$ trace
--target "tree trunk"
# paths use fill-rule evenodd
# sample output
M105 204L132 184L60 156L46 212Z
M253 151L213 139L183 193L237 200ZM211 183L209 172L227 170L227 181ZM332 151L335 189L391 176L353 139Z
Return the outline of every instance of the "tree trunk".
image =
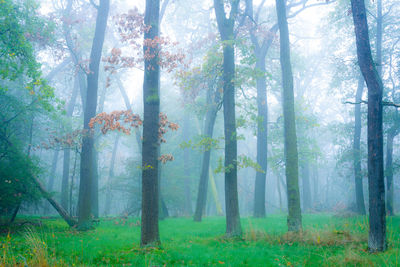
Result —
M50 174L47 186L47 191L51 192L53 190L55 177L57 175L55 175L57 168L58 161L59 155L59 150L55 150L53 156L51 168Z
M64 209L68 210L68 189L70 165L70 148L65 148L64 150L63 167L63 173L61 189L61 205ZM70 101L69 101L66 112L67 117L72 117L78 93L79 84L78 77L75 77L74 85Z
M287 186L288 208L288 217L287 222L289 231L300 231L302 228L302 220L300 204L300 199L298 179L298 155L294 103L293 77L290 59L290 50L289 33L286 14L286 6L284 0L276 0L276 5L280 35L280 58L282 73L283 92L282 93L284 125L284 136L285 158L285 167Z
M77 225L77 223L75 219L69 215L65 209L54 200L46 190L39 180L35 177L33 177L33 181L36 185L41 193L50 203L60 215L67 223L69 226L73 227L73 226Z
M107 183L106 188L106 196L105 209L104 214L109 216L111 207L112 195L111 184L114 177L114 173L115 161L118 147L119 143L120 135L117 135L112 152L112 155L110 165L109 174Z
M237 182L237 136L236 127L235 104L235 62L234 39L234 26L238 10L239 0L232 0L230 13L227 19L224 8L224 4L222 0L214 0L214 7L218 26L222 41L224 42L223 49L223 93L224 123L225 149L225 194L226 216L226 232L227 236L240 236L242 232L240 221Z
M109 0L100 0L97 13L95 33L92 45L89 68L90 72L87 76L87 88L86 105L84 115L84 129L88 132L83 136L80 169L80 181L78 207L78 229L85 230L92 228L91 220L92 210L91 200L92 202L92 194L95 171L94 161L95 156L94 145L94 137L89 125L90 120L96 115L97 102L98 84L99 68L104 40L107 23L109 8Z
M142 163L142 210L141 233L141 246L156 246L160 244L158 219L159 207L159 186L158 171L159 163L158 159L159 149L158 131L159 125L160 101L160 67L158 64L158 58L159 46L153 47L144 46L143 51L155 56L152 58L145 58L145 65L143 91L144 113L143 128ZM153 40L159 36L159 24L160 0L146 0L145 25L151 26L150 30L145 32L144 37L145 40Z
M257 105L258 109L257 132L257 162L263 172L257 172L255 182L254 209L253 213L254 217L265 217L265 205L267 162L267 151L268 145L267 141L268 137L268 109L266 85L266 55L273 42L275 34L278 29L276 23L269 31L270 33L262 39L261 43L254 30L256 27L250 28L250 35L256 57L256 65L255 70L261 74L257 79L256 83L257 91ZM253 0L246 0L246 11L248 16L257 24L258 15L255 19L253 13Z
M267 101L266 80L265 71L266 73L265 62L265 53L257 56L256 70L263 74L262 77L257 78L257 105L258 109L257 130L257 162L263 172L257 171L256 175L255 184L254 207L254 217L258 217L260 218L265 217L265 198L267 166L267 151L268 143L267 145L268 110Z
M207 196L210 164L211 151L210 147L203 152L202 159L202 164L197 197L195 213L194 217L194 221L201 221L205 209ZM207 101L210 106L207 111L206 116L203 135L207 138L213 138L213 132L218 111L217 104L220 100L220 95L218 87L215 89L214 96L214 100L212 96L212 90L209 86L207 94Z
M302 186L303 196L303 210L306 211L310 210L311 206L311 197L310 178L310 174L309 163L307 162L305 162L302 167L302 182L303 188Z
M359 66L366 82L368 89L368 176L369 198L369 234L368 247L371 252L385 251L387 247L386 240L386 222L385 199L384 174L383 165L383 142L382 119L382 102L383 84L372 58L365 5L364 0L351 0L353 18L354 22Z
M393 142L395 135L392 131L387 134L387 143L386 164L386 171L385 169L386 177L386 181L387 193L386 197L387 213L390 217L394 215L393 204L393 155Z
M190 161L190 149L188 148L184 148L183 155L184 160L183 164L184 174L184 181L185 203L185 215L190 216L192 213L192 201L191 192ZM182 138L184 142L188 142L190 139L190 120L189 115L187 110L185 108L184 113L184 120L183 125Z
M360 215L365 215L365 209L363 187L363 179L361 169L361 153L360 149L361 129L361 104L355 104L355 119L354 138L353 147L354 173L355 185L356 203L357 213L362 214ZM355 103L359 103L361 102L364 84L364 80L360 72L360 77L359 77L357 90L355 99Z

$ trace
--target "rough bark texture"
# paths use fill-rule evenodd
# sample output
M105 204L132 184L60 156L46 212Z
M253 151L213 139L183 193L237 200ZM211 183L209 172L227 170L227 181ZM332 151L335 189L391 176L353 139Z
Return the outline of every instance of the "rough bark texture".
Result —
M361 153L360 149L361 131L361 104L355 104L355 125L354 129L353 152L353 157L354 163L353 161L354 173L355 185L356 205L357 213L364 215L366 214L365 208L363 186L363 179L361 169ZM355 99L355 103L359 103L361 102L364 85L364 80L361 74L360 75Z
M158 46L154 48L144 46L144 50L155 57L145 59L145 66L143 90L144 110L143 133L142 158L142 210L141 233L141 246L150 246L160 244L158 219L159 205L159 191L158 166L159 168L158 153L159 148L158 139L159 116L160 108L160 98L159 93L160 87L160 68L158 64ZM144 39L152 40L159 35L159 24L160 0L146 0L145 25L151 26L150 30L145 33Z
M239 0L232 0L230 13L227 19L224 8L224 4L222 0L214 0L214 6L218 27L223 43L223 98L224 120L225 152L225 193L226 215L226 232L227 236L239 236L242 232L240 220L237 184L237 135L236 128L235 105L235 87L234 83L235 77L235 63L234 40L234 26L238 10Z
M89 68L90 72L87 76L87 85L86 105L84 113L84 129L88 132L83 136L82 146L80 170L79 201L78 199L78 229L82 230L86 230L92 227L91 222L92 209L91 205L92 197L92 190L95 172L94 160L94 139L93 134L89 127L89 122L96 114L97 103L98 85L99 67L102 51L107 23L110 2L107 0L100 0L97 13L95 33L92 45Z
M194 217L194 221L201 221L203 215L205 210L207 196L210 164L211 150L212 149L208 149L203 152L202 158L202 162L200 178L199 182L197 199L196 204L196 208ZM217 104L220 100L220 95L218 87L214 92L214 97L212 97L212 89L209 85L209 89L207 93L207 102L210 103L206 115L203 135L207 138L213 138L213 132L218 110Z
M382 98L383 86L382 82L372 58L368 28L367 18L364 0L351 0L352 11L355 29L357 49L358 62L368 88L368 176L369 198L369 234L368 247L371 252L383 251L387 249L386 238L386 221L385 198L383 159L383 142L382 119Z
M302 221L300 203L300 197L298 179L298 155L294 104L294 99L293 78L290 57L290 50L289 33L286 12L285 0L276 0L276 6L280 36L280 60L282 72L282 79L283 87L282 98L283 106L284 128L285 165L286 178L287 184L288 208L288 215L287 222L289 231L300 231L302 228Z

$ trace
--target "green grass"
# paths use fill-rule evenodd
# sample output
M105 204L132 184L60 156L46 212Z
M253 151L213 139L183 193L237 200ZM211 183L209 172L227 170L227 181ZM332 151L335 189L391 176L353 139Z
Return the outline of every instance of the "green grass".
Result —
M162 247L158 249L141 249L139 245L140 239L140 229L135 218L124 219L102 219L96 230L81 233L67 227L63 220L41 220L43 225L22 229L11 229L9 234L5 233L0 236L0 266L5 266L21 264L25 258L30 266L106 266L276 266L400 266L400 217L388 218L388 237L389 247L386 252L378 254L370 254L366 252L367 244L367 222L365 217L341 218L323 213L322 215L303 215L304 233L295 235L286 233L286 217L282 215L272 215L264 219L244 218L242 224L244 230L243 239L224 239L225 219L220 217L207 218L200 223L193 222L191 218L171 218L160 222L160 228Z

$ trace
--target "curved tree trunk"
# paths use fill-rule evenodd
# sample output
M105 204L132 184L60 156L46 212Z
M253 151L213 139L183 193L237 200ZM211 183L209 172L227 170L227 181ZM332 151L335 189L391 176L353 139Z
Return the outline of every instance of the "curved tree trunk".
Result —
M369 198L369 234L368 247L371 252L383 251L387 249L386 236L386 222L385 199L384 174L383 165L383 140L382 117L382 101L383 85L373 60L370 45L366 10L364 0L351 0L352 11L355 30L357 49L358 62L368 88L368 176Z
M288 206L288 215L287 222L289 231L300 231L302 228L302 221L300 203L300 198L298 178L298 155L296 129L294 105L294 99L293 78L290 57L290 50L289 33L286 12L285 0L276 0L276 6L280 36L280 58L282 73L283 92L282 92L284 127L285 166L287 186Z

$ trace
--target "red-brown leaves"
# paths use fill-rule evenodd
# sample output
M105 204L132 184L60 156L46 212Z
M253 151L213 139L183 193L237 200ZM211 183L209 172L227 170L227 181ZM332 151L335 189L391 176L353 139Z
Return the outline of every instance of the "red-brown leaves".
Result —
M128 135L130 134L130 127L137 128L142 125L142 121L138 114L133 114L131 110L124 111L114 111L109 114L105 112L98 114L96 117L92 118L88 126L93 129L95 123L102 124L101 130L104 135L110 130L117 130L122 132Z

